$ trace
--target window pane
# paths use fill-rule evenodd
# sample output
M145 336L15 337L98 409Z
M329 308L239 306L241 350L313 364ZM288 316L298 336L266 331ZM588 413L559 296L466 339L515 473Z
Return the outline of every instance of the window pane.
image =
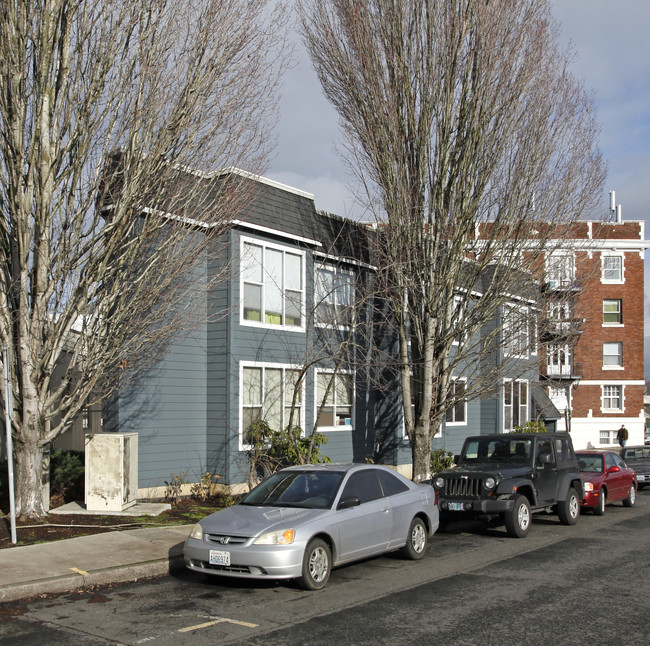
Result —
M244 302L244 320L261 321L261 310L262 290L261 286L245 283L243 296Z
M262 282L262 247L248 243L244 243L244 248L241 261L241 268L242 276L245 281L260 283Z
M334 409L331 407L324 407L317 420L317 427L334 427Z
M243 434L242 440L244 444L249 444L254 443L251 434L253 425L261 421L261 407L259 408L244 408L242 412Z
M285 325L292 325L299 326L301 322L301 306L302 292L286 291L285 312Z
M286 253L285 256L285 288L291 290L302 291L302 257L294 254Z
M352 402L352 379L351 375L337 375L336 384L336 405L350 405Z
M252 405L261 407L262 401L262 372L261 368L244 368L243 373L243 403L247 406Z
M271 369L267 368L265 371L265 396L264 400L265 420L273 430L281 430L283 426L282 419L282 370L278 369Z
M334 376L332 374L324 373L318 373L317 384L318 382L318 403L320 404L323 400L326 390L329 385L330 389L325 403L334 405L334 392L335 390L333 384L330 386L330 382Z
M283 286L282 275L282 252L272 249L265 249L265 322L271 324L282 325L283 303L283 294L282 290Z

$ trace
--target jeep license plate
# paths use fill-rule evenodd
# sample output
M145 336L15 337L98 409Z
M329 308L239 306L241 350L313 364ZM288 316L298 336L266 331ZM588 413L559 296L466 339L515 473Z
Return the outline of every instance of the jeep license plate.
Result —
M645 481L645 479L646 479L644 475L641 475L637 474L637 480L640 481Z
M209 561L210 565L215 565L230 566L230 552L226 551L218 550L210 550Z
M464 511L464 507L463 503L453 502L449 502L448 505L449 510L454 511Z

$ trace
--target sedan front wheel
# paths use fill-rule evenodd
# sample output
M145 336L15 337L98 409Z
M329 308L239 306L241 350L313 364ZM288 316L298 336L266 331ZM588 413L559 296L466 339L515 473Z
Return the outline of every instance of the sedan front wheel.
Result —
M321 539L313 539L308 545L305 551L303 559L302 575L298 580L299 585L304 589L309 590L318 590L324 587L328 581L331 570L331 550L327 544Z

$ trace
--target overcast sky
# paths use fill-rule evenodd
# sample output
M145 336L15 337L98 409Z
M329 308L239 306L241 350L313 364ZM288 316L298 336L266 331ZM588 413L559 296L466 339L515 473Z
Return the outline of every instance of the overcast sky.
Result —
M650 220L650 211L645 193L650 173L650 0L552 0L554 14L561 24L563 42L572 42L577 54L573 72L594 92L602 128L600 143L609 171L602 198L603 215L608 214L610 189L614 189L624 220ZM297 65L286 74L278 132L278 147L266 176L314 194L317 207L340 215L359 218L364 214L354 201L345 167L335 151L340 134L336 115L323 96L318 81L304 50L300 46L297 51ZM645 318L646 322L646 380L650 377L650 252L646 256ZM646 224L646 240L650 234L650 227Z

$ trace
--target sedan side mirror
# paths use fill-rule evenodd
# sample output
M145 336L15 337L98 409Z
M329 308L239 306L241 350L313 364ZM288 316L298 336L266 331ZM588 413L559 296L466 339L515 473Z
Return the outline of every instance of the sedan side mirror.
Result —
M608 473L613 473L620 472L620 470L621 470L619 466L613 466L608 469Z
M359 498L355 496L349 496L342 499L339 503L337 507L338 510L341 510L359 506L361 503Z

